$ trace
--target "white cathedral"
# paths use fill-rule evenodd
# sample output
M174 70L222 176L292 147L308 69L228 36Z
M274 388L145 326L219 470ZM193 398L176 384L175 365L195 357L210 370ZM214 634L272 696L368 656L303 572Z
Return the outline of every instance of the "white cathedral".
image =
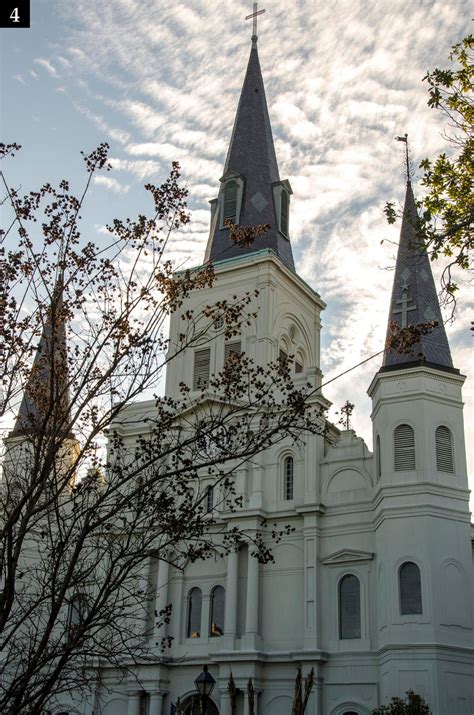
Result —
M208 708L209 715L231 715L228 681L231 671L238 689L237 713L248 714L247 681L252 678L256 694L255 712L259 715L290 715L296 669L315 670L315 684L306 713L313 715L369 715L374 708L411 689L425 698L434 715L472 715L474 711L473 564L461 394L464 378L452 363L428 256L417 247L412 220L416 207L409 181L388 318L404 326L438 319L438 328L420 340L423 362L407 354L387 353L367 390L372 400L373 454L352 429L332 430L337 438L330 443L321 435L310 436L296 446L288 438L254 458L251 472L245 466L235 472L236 492L243 497L243 506L235 512L222 511L218 518L243 529L258 528L262 518L291 525L295 529L273 548L275 563L261 564L244 549L217 560L196 561L179 572L161 560L150 569L158 611L172 603L172 617L153 638L170 636L169 662L137 666L136 678L114 681L114 672L103 674L104 689L95 693L95 702L67 710L85 715L170 715L179 697L185 713L200 712L193 707L194 681L204 664L216 682ZM253 299L257 318L230 344L223 337L187 351L169 364L165 394L177 397L180 382L188 382L191 391L221 369L229 349L244 352L262 366L276 360L281 353L294 355L294 380L320 387L320 315L326 303L295 271L289 232L291 185L280 179L257 50L254 37L218 196L211 204L211 228L205 259L213 262L217 279L212 287L193 292L182 309L196 310L234 294L259 291ZM231 242L225 219L247 226L269 224L271 229L246 247ZM137 434L148 429L131 418L138 414L136 405L122 416L124 441L132 446ZM177 344L182 322L177 312L171 318L170 341ZM140 415L153 414L152 401L139 405Z

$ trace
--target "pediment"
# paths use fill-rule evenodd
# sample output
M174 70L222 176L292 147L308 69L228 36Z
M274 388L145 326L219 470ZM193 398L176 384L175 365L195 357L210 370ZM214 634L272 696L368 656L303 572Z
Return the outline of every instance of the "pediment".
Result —
M351 549L342 549L323 559L323 565L335 565L367 561L372 560L374 556L374 552L369 552Z
M239 173L235 171L232 169L228 168L219 180L220 182L224 182L228 180L228 179L235 178L243 179L243 176Z

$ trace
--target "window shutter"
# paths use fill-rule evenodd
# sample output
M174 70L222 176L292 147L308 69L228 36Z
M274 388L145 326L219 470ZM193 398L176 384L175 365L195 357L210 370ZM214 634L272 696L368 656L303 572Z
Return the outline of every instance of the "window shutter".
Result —
M194 366L193 389L197 390L205 388L209 382L210 360L210 348L205 348L207 349L197 350L194 354Z
M454 473L453 447L452 440L452 435L449 429L444 426L439 426L436 430L435 437L437 470L440 471L450 473Z
M415 456L415 443L414 432L411 426L404 424L397 427L394 433L394 467L395 471L403 471L414 470L416 467Z
M236 218L237 208L237 202L238 186L236 180L232 180L227 182L224 192L223 217L223 222L228 219L235 223Z
M280 225L280 229L282 233L286 236L288 235L289 213L289 203L288 196L287 192L283 190L281 193L281 206Z
M225 343L224 350L224 364L229 359L231 352L239 356L241 355L241 341L235 341L233 342Z

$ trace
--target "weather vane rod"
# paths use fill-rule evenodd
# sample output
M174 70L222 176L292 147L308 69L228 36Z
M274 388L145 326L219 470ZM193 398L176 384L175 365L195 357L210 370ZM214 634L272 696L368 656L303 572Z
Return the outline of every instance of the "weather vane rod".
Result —
M406 169L406 175L407 181L410 181L411 177L410 163L409 156L408 139L408 135L406 132L404 136L396 136L394 140L406 143L405 144L405 149Z
M265 13L266 9L257 10L257 2L253 2L253 12L247 16L246 16L245 20L253 19L253 25L252 40L255 44L258 38L257 33L257 19L258 15Z

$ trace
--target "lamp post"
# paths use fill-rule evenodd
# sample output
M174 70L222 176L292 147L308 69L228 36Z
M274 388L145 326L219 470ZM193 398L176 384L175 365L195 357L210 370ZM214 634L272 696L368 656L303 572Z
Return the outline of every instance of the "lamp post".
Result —
M203 670L194 682L197 690L200 696L203 715L206 715L207 711L207 705L209 697L215 685L215 680L212 676L208 671L207 665L204 665Z

